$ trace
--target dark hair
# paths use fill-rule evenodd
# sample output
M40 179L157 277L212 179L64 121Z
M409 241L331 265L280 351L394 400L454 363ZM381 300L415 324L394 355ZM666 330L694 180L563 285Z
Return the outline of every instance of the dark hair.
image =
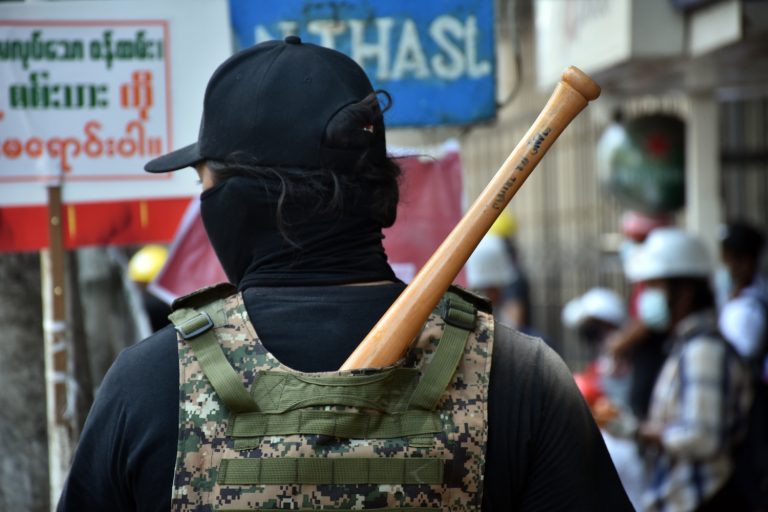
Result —
M287 202L300 201L307 215L322 212L341 212L344 205L345 192L359 189L368 192L367 204L372 218L386 228L395 222L399 197L400 166L386 155L384 134L383 113L391 107L391 98L387 92L379 90L373 92L361 101L342 108L329 122L325 131L324 146L335 149L358 149L360 155L347 171L327 168L311 169L283 167L275 168L251 164L247 155L235 154L223 161L206 161L216 183L238 176L243 176L278 183L280 189L276 214L278 226L283 236L289 239L285 230L292 220L286 219L284 209ZM384 96L388 101L382 109L378 95Z
M670 299L672 302L680 292L681 288L686 285L692 287L693 295L692 303L690 305L691 309L691 313L715 308L715 298L709 280L706 278L680 277L669 278L670 288L669 287Z
M765 238L762 232L749 223L741 220L734 220L726 225L725 229L721 237L721 245L722 249L736 255L754 258L758 258L763 248L765 242Z

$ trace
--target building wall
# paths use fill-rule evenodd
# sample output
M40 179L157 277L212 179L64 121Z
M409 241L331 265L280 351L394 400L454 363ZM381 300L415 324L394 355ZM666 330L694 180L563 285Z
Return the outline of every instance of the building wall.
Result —
M723 101L720 105L721 153L722 170L721 177L726 219L739 217L751 221L764 228L768 227L768 208L766 204L768 197L768 95L740 100Z

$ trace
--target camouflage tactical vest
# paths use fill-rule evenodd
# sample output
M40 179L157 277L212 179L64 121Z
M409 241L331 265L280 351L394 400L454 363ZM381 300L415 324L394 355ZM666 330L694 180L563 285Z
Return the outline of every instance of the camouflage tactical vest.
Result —
M172 501L173 511L246 510L288 509L293 510L479 510L481 505L487 431L487 399L493 337L493 319L482 301L457 288L446 294L403 359L389 368L302 374L283 365L265 349L248 317L241 294L220 286L178 300L171 318L177 327L180 370L179 433Z

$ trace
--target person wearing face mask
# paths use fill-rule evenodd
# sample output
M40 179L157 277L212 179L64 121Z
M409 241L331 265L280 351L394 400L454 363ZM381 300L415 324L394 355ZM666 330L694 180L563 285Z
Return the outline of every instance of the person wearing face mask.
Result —
M606 352L606 341L626 322L626 308L623 301L615 291L606 288L596 287L568 302L561 313L564 326L577 330L581 341L588 349L590 362L581 377L591 380L596 379L600 394L604 393L611 402L620 406L626 406L628 398L627 393L627 368Z
M677 228L660 228L653 231L632 256L626 268L627 277L634 283L644 283L644 288L638 299L638 318L647 328L665 335L668 355L654 385L647 419L638 427L637 438L645 446L646 484L643 499L644 510L685 511L746 510L744 500L734 481L734 450L744 436L744 425L752 397L749 374L741 359L718 332L714 299L709 280L712 269L708 254L701 240Z
M562 310L562 321L565 326L578 331L580 341L587 347L591 361L583 371L574 374L574 378L600 427L607 447L623 485L634 507L639 509L642 490L642 467L634 439L620 435L635 426L635 419L629 411L629 366L627 361L612 356L607 350L607 341L620 330L627 320L626 308L623 300L614 290L595 286L582 295L569 301Z
M362 68L345 54L288 36L283 41L267 41L235 53L214 72L206 89L198 141L147 163L144 170L160 173L195 167L202 182L201 213L206 232L230 282L204 289L173 302L173 324L122 353L111 368L89 414L58 509L62 511L348 510L436 510L631 511L599 432L563 361L541 341L494 322L487 300L452 286L402 359L392 366L340 372L339 368L405 287L389 266L381 230L395 223L400 167L387 155L384 130L385 92L375 91Z
M637 418L644 418L647 414L648 406L653 385L664 360L664 354L662 348L663 336L649 329L637 320L637 300L644 287L643 283L633 283L630 288L628 307L629 320L624 324L619 332L615 333L607 343L609 352L617 359L630 360L632 364L629 394L629 404L632 414ZM670 226L673 222L672 216L667 214L653 215L630 210L622 214L620 224L621 232L625 239L618 252L623 266L626 267L632 253L647 237L654 229Z
M721 249L722 259L729 277L728 298L722 308L719 320L719 326L724 335L744 358L748 360L757 380L768 381L768 302L768 281L758 272L764 244L764 235L756 228L750 224L742 221L735 221L726 225L721 237Z
M739 480L745 492L749 497L752 510L768 510L768 284L759 271L760 262L765 241L763 233L751 224L744 221L733 221L726 225L721 235L720 245L722 260L726 268L729 285L725 287L727 300L722 307L719 318L719 326L722 333L747 362L751 371L754 391L754 399L748 422L748 431L743 450L737 453Z

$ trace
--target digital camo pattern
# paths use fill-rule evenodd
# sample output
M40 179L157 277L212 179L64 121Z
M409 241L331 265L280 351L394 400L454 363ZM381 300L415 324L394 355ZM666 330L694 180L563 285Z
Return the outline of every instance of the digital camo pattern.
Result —
M479 310L475 331L469 337L457 373L437 406L444 431L435 435L432 447L409 442L408 438L366 440L333 438L318 444L316 435L266 436L256 440L250 450L234 450L234 440L226 434L231 416L214 391L188 345L181 338L178 344L180 367L180 425L171 510L183 511L286 509L292 510L347 509L367 509L419 507L448 511L480 510L482 495L487 429L487 398L493 336L493 317ZM222 459L249 457L392 457L397 458L424 457L445 459L443 485L410 484L406 485L221 485L217 483L218 469ZM273 370L298 373L284 366L264 348L248 318L240 293L204 307L214 318L216 335L232 365L249 390L260 371ZM433 313L402 364L421 369L430 361L444 328L442 319ZM347 375L348 371L301 375L310 376ZM363 414L381 414L376 411L342 407Z

